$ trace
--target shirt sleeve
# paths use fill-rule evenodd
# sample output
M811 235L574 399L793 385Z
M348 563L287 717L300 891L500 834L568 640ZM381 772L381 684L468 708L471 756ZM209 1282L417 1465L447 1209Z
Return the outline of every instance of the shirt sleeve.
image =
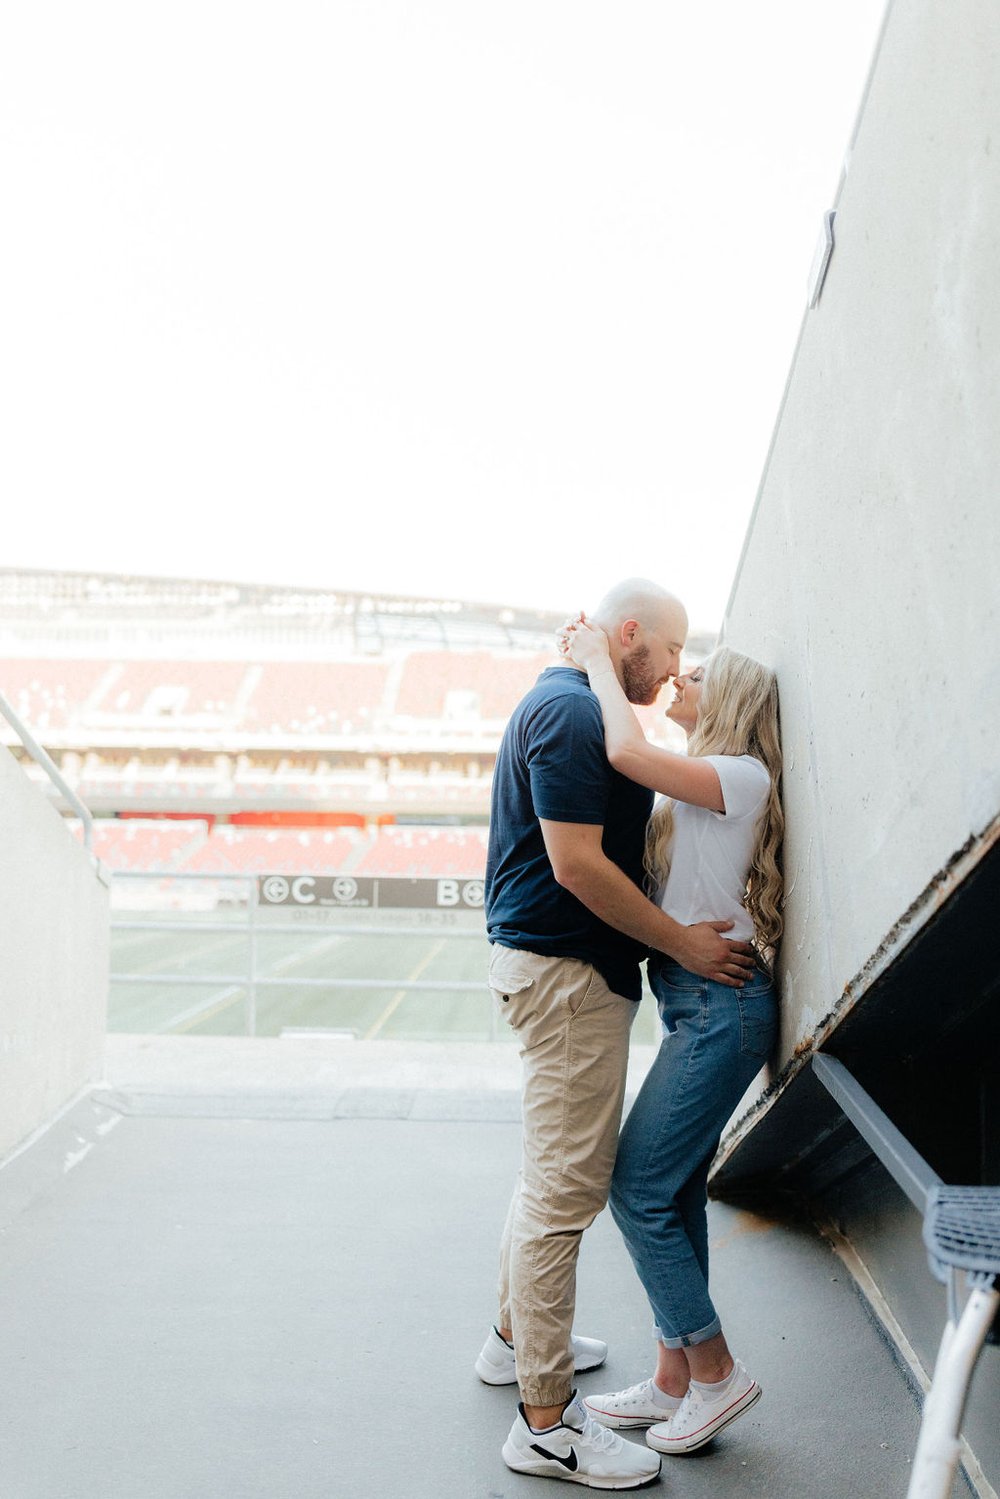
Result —
M554 821L596 825L604 825L610 791L612 771L605 754L602 716L596 698L578 692L550 700L534 714L526 728L524 755L528 770L533 808L539 818Z
M768 797L770 788L770 776L762 762L751 756L721 756L712 755L704 757L716 770L719 776L725 807L725 813L712 812L713 816L731 821L756 816L762 809Z

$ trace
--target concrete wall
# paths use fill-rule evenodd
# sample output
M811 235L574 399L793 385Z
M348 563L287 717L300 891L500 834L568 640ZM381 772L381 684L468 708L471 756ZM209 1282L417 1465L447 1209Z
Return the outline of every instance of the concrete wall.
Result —
M0 747L0 1116L0 1157L52 1118L71 1097L100 1075L106 1025L109 957L108 893L86 852L39 790L35 789L6 748Z
M781 964L784 1006L781 1066L830 1028L986 844L1000 807L1000 119L1000 10L993 0L898 0L891 6L837 205L835 248L819 305L807 313L725 624L726 641L770 663L779 672L785 751L787 926Z
M725 622L724 639L776 668L781 692L786 814L786 932L779 964L784 1020L776 1063L743 1101L723 1142L715 1180L764 1160L799 1161L810 1137L810 1079L802 1074L814 1047L861 1032L870 990L872 1015L919 932L962 931L954 901L933 928L926 925L973 869L979 886L995 863L1000 827L1000 6L994 0L892 0L836 204L835 246L818 305L807 311ZM892 1210L893 1191L869 1198L849 1174L836 1218L900 1329L926 1370L944 1315L943 1293L924 1270L917 1212ZM903 991L893 998L894 1029L866 1059L889 1074L912 1049L917 1000L945 1033L974 971L982 998L995 985L998 967L989 918L957 941L974 952L942 952L935 995L919 969L908 1007ZM983 1495L1000 1486L999 1369L992 1348L982 1358L963 1425L975 1454L968 1468ZM933 1060L925 1038L924 1097L932 1118L937 1107ZM981 1097L995 1108L996 1087Z

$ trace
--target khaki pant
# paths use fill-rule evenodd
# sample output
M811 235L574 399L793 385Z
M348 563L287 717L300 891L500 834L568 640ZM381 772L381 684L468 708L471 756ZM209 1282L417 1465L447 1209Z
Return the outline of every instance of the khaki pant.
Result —
M523 1066L523 1162L502 1239L499 1290L499 1327L512 1327L521 1395L526 1404L545 1407L567 1401L573 1389L573 1360L570 1343L575 1303L576 1267L581 1235L605 1205L614 1163L625 1089L629 1033L638 1005L612 991L593 966L573 958L550 958L495 945L488 978L497 1005L520 1041Z

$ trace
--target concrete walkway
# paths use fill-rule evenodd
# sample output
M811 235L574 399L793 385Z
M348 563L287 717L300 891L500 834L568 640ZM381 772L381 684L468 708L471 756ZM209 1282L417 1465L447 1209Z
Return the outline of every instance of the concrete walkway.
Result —
M554 1483L510 1474L499 1457L516 1396L478 1383L471 1366L492 1317L496 1242L517 1164L516 1059L509 1048L402 1048L326 1042L110 1039L107 1082L0 1171L0 1496L4 1499L363 1499L512 1499L556 1491ZM869 1499L904 1495L919 1414L913 1397L836 1257L811 1231L712 1206L713 1285L732 1343L761 1379L766 1398L700 1456L666 1461L658 1493ZM580 1267L577 1328L612 1342L608 1366L580 1379L585 1392L619 1387L648 1373L648 1311L614 1226L604 1213L586 1237Z

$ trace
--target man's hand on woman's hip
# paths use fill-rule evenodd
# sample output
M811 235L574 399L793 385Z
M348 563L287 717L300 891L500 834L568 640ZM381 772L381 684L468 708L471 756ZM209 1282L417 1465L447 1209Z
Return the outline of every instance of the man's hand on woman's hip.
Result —
M755 968L755 954L748 943L728 940L719 934L733 928L732 920L726 921L703 922L683 927L670 955L686 969L712 981L732 987L739 987Z

